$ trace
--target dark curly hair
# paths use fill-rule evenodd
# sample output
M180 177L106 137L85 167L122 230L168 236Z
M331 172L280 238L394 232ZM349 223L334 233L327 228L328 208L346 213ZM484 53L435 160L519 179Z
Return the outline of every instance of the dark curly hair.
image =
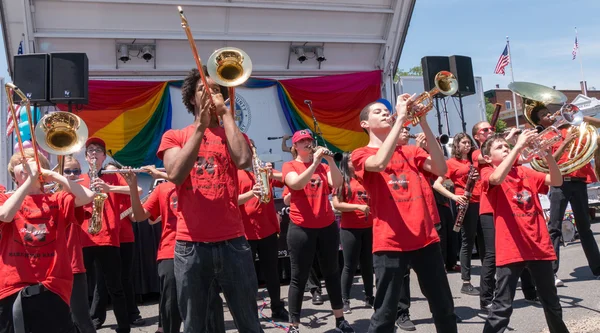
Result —
M459 144L462 139L466 137L467 138L468 138L471 144L471 148L467 155L470 159L470 157L472 153L476 148L475 144L472 138L466 133L462 132L454 136L452 146L452 157L456 158L457 159L462 159L462 155L460 152Z
M182 100L189 114L194 114L195 106L190 102L195 97L197 85L201 78L200 73L197 68L193 68L188 74L184 80L181 88L182 92ZM228 91L224 86L219 86L224 99L228 99ZM209 77L206 66L203 66L204 75L208 78Z

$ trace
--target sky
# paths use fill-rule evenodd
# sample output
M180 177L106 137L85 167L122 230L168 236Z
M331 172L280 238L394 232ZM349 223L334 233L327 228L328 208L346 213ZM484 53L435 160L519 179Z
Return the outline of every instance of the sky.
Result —
M472 57L474 76L481 76L485 90L492 89L497 84L504 89L511 82L510 67L506 67L506 76L493 73L497 62L506 44L506 35L510 38L511 54L515 80L533 82L560 89L578 89L582 77L579 58L581 58L584 76L588 83L588 88L597 87L600 91L600 21L597 16L600 11L600 0L416 0L416 4L401 57L399 67L406 70L419 65L423 56L439 56L462 55ZM9 81L3 44L0 48L0 75ZM575 36L575 26L578 30L579 52L576 60L571 60Z
M485 90L493 89L497 83L504 89L511 82L510 65L505 68L506 76L494 74L494 69L506 44L506 36L509 36L512 61L515 81L527 81L561 89L580 89L581 74L579 58L581 57L584 77L588 83L588 89L595 87L600 91L600 21L598 17L600 10L600 0L421 0L417 0L398 68L406 70L421 64L421 58L425 56L441 56L460 55L472 57L474 76L481 76ZM575 26L578 32L579 52L576 59L572 61L572 54L575 38Z

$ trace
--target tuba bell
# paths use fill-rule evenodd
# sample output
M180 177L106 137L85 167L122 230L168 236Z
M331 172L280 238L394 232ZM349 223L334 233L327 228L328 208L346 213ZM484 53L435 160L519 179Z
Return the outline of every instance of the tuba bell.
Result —
M594 154L598 147L598 136L597 129L593 126L583 122L583 115L576 105L566 103L567 98L563 93L548 87L534 83L524 82L513 82L507 86L512 91L523 98L523 114L527 121L533 126L538 126L531 117L534 110L551 105L562 105L559 111L562 117L551 126L557 129L564 126L569 126L569 131L577 131L579 134L578 138L573 141L568 148L569 153L567 160L559 164L560 173L565 175L573 172L587 165L592 159ZM531 163L532 168L538 171L548 173L549 171L548 167L544 161L540 159L534 159Z

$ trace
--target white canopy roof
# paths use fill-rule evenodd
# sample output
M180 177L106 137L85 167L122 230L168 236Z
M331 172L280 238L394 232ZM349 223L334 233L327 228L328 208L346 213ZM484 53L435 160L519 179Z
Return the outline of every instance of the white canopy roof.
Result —
M313 76L380 69L384 70L383 82L388 82L395 72L416 0L216 0L210 1L180 0L0 0L7 60L12 75L13 56L18 53L19 44L23 40L23 53L86 52L89 59L90 76L144 77L179 77L196 66L177 11L177 5L181 5L191 27L201 58L205 63L212 51L225 46L235 46L249 53L253 63L253 76L281 77L292 76ZM311 53L305 53L309 59L300 64L291 46L322 46L326 60L320 64ZM118 59L118 47L120 43L136 45L129 49L131 60L125 63ZM152 61L142 59L139 50L146 45L154 46Z

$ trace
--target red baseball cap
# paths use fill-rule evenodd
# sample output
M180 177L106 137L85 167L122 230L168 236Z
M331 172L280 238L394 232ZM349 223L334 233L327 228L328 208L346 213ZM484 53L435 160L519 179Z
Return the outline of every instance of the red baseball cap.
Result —
M308 130L299 130L301 131L296 131L293 135L292 139L292 143L294 144L304 139L313 139L311 132Z
M94 144L101 146L104 149L106 149L106 145L104 141L101 139L97 137L92 137L88 138L85 144L86 149L89 145Z

